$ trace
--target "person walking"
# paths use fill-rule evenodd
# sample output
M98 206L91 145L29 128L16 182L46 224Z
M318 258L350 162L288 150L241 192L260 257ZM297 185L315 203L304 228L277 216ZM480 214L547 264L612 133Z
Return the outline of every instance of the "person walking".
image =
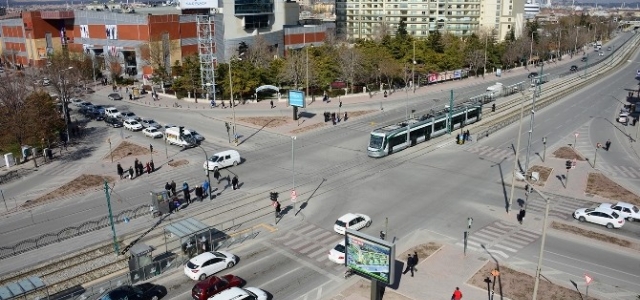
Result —
M281 216L281 206L279 202L277 201L276 200L274 204L275 208L276 218L280 218Z
M214 173L213 175L217 182L218 185L220 182L220 177L221 175L218 169L216 169L215 168Z
M190 203L190 193L189 186L186 181L184 181L182 187L183 192L184 194L184 198L186 203Z
M171 190L172 194L174 197L177 196L176 191L176 184L172 179L170 186L171 186Z
M132 166L130 166L129 171L130 180L132 180L134 176L134 171Z
M458 300L462 299L463 296L461 291L460 291L459 287L456 287L456 288L452 295L451 300Z
M270 100L270 106L272 110L274 107L273 100Z
M210 187L209 181L205 179L205 180L202 185L203 193L203 197L206 196L208 197L210 192L209 186Z
M139 160L136 158L134 162L134 165L136 177L139 176Z
M201 201L203 198L203 192L202 187L201 187L198 185L196 185L195 190L196 200L197 200Z
M611 145L611 141L608 139L605 144L605 150L608 151L609 151Z
M165 187L166 193L167 191L168 196L171 196L171 186L168 181L167 183L166 181Z
M153 160L151 160L150 163L151 172L154 172L155 170L155 166Z
M238 188L238 183L239 181L237 175L234 175L233 179L231 181L233 190L239 189Z
M405 270L404 269L403 274L405 274L409 271L411 271L411 277L415 276L414 275L414 264L413 266L414 261L413 256L412 258L411 254L408 254Z
M418 251L414 251L413 260L413 269L416 273L418 271L416 267L417 266L419 262L419 258L417 252Z
M121 180L122 178L123 180L124 171L120 163L118 163L117 166L117 172Z

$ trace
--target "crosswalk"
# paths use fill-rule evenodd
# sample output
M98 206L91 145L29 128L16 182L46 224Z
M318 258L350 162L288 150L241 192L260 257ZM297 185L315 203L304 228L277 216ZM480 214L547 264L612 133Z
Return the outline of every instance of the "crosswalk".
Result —
M333 272L337 274L344 272L345 268L344 266L328 260L328 252L345 237L336 233L309 223L304 223L291 229L278 232L276 237L268 241L273 245L288 251L310 263L325 270Z
M598 164L598 168L602 173L611 177L625 178L636 179L640 179L640 168L637 168L625 166L611 166L603 164Z
M507 259L512 255L516 254L520 250L537 240L541 235L540 233L512 224L500 220L492 223L470 234L468 238L467 247L468 251L488 252L502 259ZM457 246L465 247L463 240L456 243Z
M549 212L549 216L566 220L571 218L574 211L579 208L587 208L595 205L597 202L558 195L547 194L551 197ZM546 203L538 194L531 194L529 197L527 207L527 215L530 215L531 213L544 214Z
M511 161L516 157L512 148L498 148L494 147L475 144L469 148L465 149L465 151L479 155L479 156L501 160L504 159L507 161Z

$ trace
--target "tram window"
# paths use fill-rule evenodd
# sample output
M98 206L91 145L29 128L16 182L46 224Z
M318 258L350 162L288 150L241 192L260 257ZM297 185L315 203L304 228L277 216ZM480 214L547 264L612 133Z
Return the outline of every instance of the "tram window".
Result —
M471 119L475 117L478 117L479 111L478 109L474 109L469 111L468 110L467 117L469 119Z
M435 122L434 127L434 131L437 131L435 132L442 130L446 128L446 119L443 119L443 120Z
M391 148L397 145L402 144L406 142L406 133L404 134L398 135L391 138L390 139L389 141L390 145L389 145Z

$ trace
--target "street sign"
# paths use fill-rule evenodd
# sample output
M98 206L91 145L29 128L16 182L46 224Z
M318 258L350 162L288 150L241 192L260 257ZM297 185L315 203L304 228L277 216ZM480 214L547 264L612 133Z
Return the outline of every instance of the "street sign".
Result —
M596 146L597 148L601 148L602 146L602 144L601 143L597 143Z
M576 138L579 136L579 133L576 133L574 134Z
M585 272L584 276L586 284L587 285L589 285L592 281L593 280L592 277L591 277L587 274Z
M297 196L296 192L297 191L293 190L291 192L291 198L292 202L296 202Z

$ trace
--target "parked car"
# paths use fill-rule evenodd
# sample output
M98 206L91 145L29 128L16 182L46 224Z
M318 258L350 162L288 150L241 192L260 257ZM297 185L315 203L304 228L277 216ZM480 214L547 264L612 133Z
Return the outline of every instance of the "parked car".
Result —
M187 131L189 131L191 135L196 141L196 142L200 142L206 139L196 131L192 129L188 129Z
M573 213L573 217L581 222L589 222L605 226L610 229L623 227L625 220L617 212L610 208L597 207L595 208L582 208L577 210Z
M192 298L195 300L206 300L215 295L227 289L234 287L239 287L243 284L243 280L236 276L230 274L219 277L212 276L196 283L192 289Z
M335 247L329 251L328 256L329 260L338 264L344 264L345 262L345 250L346 252L345 244L345 240L341 240Z
M570 72L574 72L578 71L578 66L574 65L573 64L570 68Z
M94 110L99 113L101 114L105 114L105 108L101 105L96 105L95 107L94 105Z
M161 128L160 124L159 124L152 119L141 119L143 120L139 120L142 125L146 128L150 127Z
M600 207L609 208L617 212L617 213L628 221L632 222L636 220L640 220L640 209L636 206L632 204L625 202L619 202L615 204L605 203L601 203Z
M125 120L130 119L136 120L136 121L140 122L141 120L141 118L136 115L132 112L122 112L120 117Z
M599 56L604 56L604 52L600 51L599 54Z
M123 122L117 118L106 116L104 120L107 126L110 126L114 128L118 128L123 126Z
M108 99L111 100L121 100L123 99L121 95L117 93L111 93L108 95Z
M155 127L147 127L142 130L143 134L148 137L155 138L161 138L165 135L162 132Z
M212 251L203 253L191 259L185 264L184 271L185 275L193 280L203 280L209 276L228 268L232 268L237 262L237 257L229 252L223 251Z
M167 289L161 286L149 283L143 283L138 285L132 286L131 285L121 286L111 290L101 295L98 299L101 300L157 300L163 297L167 294Z
M258 288L252 287L242 288L238 287L234 287L229 289L225 290L218 294L208 299L211 300L268 300L268 294L264 291Z
M43 86L49 86L51 84L51 80L47 78L43 78L42 83Z
M372 224L371 218L363 214L353 213L347 213L341 217L335 222L334 227L334 231L340 234L344 235L347 228L355 230L359 230L366 227L368 227Z
M531 72L530 74L529 72L528 78L530 79L536 77L538 77L538 73L536 72Z
M582 63L583 62L585 62L589 59L585 56L581 58Z
M137 121L133 119L128 119L123 122L125 129L132 131L138 131L143 129L142 125Z

